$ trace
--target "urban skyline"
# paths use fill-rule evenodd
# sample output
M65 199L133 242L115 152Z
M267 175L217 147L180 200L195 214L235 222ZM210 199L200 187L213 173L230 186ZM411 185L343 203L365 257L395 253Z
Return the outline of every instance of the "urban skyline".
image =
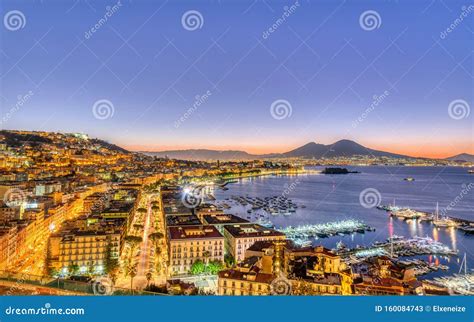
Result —
M319 318L328 313L331 321L369 321L369 311L380 321L397 317L436 320L437 316L472 319L474 226L474 99L474 5L458 0L363 0L249 0L151 1L129 0L6 0L0 2L0 182L0 294L5 296L0 312L6 316L81 315L116 322L131 313L136 321L156 318L188 320L245 319L246 315L262 321L307 320L316 309ZM213 309L204 314L181 295L204 296ZM313 307L306 296L318 296L323 308ZM280 313L268 309L292 303ZM348 298L356 300L355 309L346 304ZM120 304L125 294L128 305ZM57 295L53 301L43 295ZM179 301L178 311L171 306Z

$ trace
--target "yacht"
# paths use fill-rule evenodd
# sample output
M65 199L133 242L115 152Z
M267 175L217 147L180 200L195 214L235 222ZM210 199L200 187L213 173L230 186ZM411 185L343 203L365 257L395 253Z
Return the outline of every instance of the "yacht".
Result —
M448 217L445 216L440 218L439 215L439 206L437 202L435 216L433 220L433 224L437 227L457 227L458 225L456 222Z

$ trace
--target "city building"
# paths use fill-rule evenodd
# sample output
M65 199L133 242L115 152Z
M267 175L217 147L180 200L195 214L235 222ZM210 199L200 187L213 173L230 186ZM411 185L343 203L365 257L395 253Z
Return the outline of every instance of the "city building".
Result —
M187 274L191 268L192 264L199 260L205 263L213 261L218 261L223 262L224 258L224 238L214 226L206 225L200 225L198 226L176 226L168 227L168 233L169 267L169 271L171 275Z
M257 224L244 225L225 225L224 229L225 247L226 253L233 257L236 262L242 261L245 257L245 251L256 242L263 241L285 240L286 236L282 233L272 229L261 226Z

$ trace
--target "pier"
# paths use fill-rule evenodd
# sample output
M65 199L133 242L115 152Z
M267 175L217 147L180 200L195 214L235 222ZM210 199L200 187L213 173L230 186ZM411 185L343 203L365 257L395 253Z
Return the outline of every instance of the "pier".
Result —
M352 249L341 248L337 250L338 254L348 259L349 261L363 259L375 256L380 256L384 255L392 258L417 256L422 255L431 255L454 256L459 253L455 250L451 249L442 243L436 241L429 237L416 237L408 239L404 239L403 237L394 236L383 242L375 242L372 246L366 247L360 247Z
M322 238L336 235L340 235L356 233L364 233L367 231L373 231L375 230L364 223L360 221L350 219L322 224L310 225L305 225L294 227L289 227L278 230L282 232L290 239L305 239L317 237Z

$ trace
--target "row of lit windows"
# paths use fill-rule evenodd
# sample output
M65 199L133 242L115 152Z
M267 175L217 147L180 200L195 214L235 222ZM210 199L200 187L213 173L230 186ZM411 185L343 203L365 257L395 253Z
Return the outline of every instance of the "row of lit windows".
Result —
M187 247L182 247L184 248L178 247L173 247L172 250L173 253L177 253L175 252L181 253L182 248L185 253L188 249ZM222 249L222 245L215 245L214 248L216 250ZM212 251L213 248L212 245L207 247L207 250ZM194 251L193 247L191 247L190 246L189 251L192 252ZM200 251L200 247L198 245L196 248L196 251ZM202 250L205 251L206 249L205 245L204 247L203 245Z
M204 254L205 253L196 253L196 256L193 255L195 255L194 253L190 253L188 257L187 254L188 253L184 253L182 257L181 254L174 254L173 253L172 258L184 258L205 257ZM214 256L222 256L222 251L215 251L214 254ZM209 256L212 256L212 252L210 252Z

